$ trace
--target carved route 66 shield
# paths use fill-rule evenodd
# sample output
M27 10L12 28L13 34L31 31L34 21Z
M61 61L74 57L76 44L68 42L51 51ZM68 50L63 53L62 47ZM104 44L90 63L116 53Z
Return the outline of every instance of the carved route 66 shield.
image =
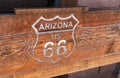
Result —
M36 42L34 46L33 53L33 55L36 61L41 62L50 62L55 63L60 60L63 59L67 58L68 57L72 54L74 49L76 45L76 43L74 37L74 32L76 28L79 23L78 19L72 14L73 15L71 15L67 17L63 18L59 16L55 16L54 18L47 19L49 18L44 18L42 15L32 26L32 28L35 30L36 34Z

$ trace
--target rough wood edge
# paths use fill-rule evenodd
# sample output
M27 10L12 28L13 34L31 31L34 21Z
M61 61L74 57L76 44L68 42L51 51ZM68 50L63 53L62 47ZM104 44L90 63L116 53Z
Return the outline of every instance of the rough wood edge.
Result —
M67 64L60 66L55 66L50 68L39 70L34 70L31 72L24 73L20 74L16 74L5 78L47 78L48 78L61 75L66 74L72 73L85 70L98 67L101 66L103 66L115 63L120 62L120 53L116 54L115 54L102 57L98 58L91 59L78 62L69 64ZM6 77L2 77L4 78Z

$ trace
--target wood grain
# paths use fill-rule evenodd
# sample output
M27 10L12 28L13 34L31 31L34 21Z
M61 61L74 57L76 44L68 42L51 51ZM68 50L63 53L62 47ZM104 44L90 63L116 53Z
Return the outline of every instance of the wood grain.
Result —
M36 78L40 77L42 78L51 77L55 76L74 72L96 67L110 64L118 62L120 62L120 32L120 11L118 10L97 11L88 11L88 10L87 6L83 8L67 8L39 9L20 9L15 11L17 12L13 15L0 15L0 28L1 26L0 33L0 76L3 77L24 78ZM73 36L75 37L76 44L75 48L70 56L66 58L64 57L69 54L67 53L73 48L74 44L72 34L72 32L63 32L59 34L61 34L61 38L59 39L66 39L67 43L66 45L67 47L67 51L65 56L60 56L62 59L54 63L50 62L40 62L36 61L34 56L33 53L34 46L36 42L36 34L33 28L32 27L33 23L34 23L42 16L46 18L52 18L58 15L63 18L70 16L72 13L80 22L75 31ZM48 41L52 41L56 44L54 45L57 46L58 39L51 40L51 35L54 35L54 33L49 33L51 34L41 34L39 38L39 43L37 44L37 48L35 48L37 58L38 57L40 57L40 59L48 60L48 59L49 58L41 58L42 55L37 55L42 53L43 52L43 48L46 42ZM55 55L54 57L50 58L49 59L49 60L53 60L57 59L59 57ZM59 22L58 20L54 20L54 22ZM75 23L75 20L71 22ZM45 32L49 31L46 30Z

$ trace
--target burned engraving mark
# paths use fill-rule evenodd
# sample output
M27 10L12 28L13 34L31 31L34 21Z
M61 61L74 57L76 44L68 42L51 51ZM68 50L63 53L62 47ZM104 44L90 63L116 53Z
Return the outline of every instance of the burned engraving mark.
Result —
M66 58L70 56L73 52L74 48L75 50L76 42L74 38L74 32L76 28L79 23L79 21L72 13L70 16L63 18L59 16L58 15L52 18L47 19L42 16L36 21L35 22L32 26L33 29L35 30L37 39L36 38L36 43L35 43L33 51L33 55L36 61L41 62L50 62L55 63L60 60L64 58ZM68 35L70 37L65 37L64 35ZM68 42L68 40L73 40L70 42ZM42 41L43 45L39 43L41 43ZM71 45L72 47L69 46ZM44 39L41 39L42 38Z
M113 24L101 26L94 26L96 27L92 26L86 27L80 27L82 28L75 30L77 31L76 36L76 40L78 43L76 49L86 51L93 51L97 50L101 47L103 47L103 48L107 46L109 50L110 45L115 43L119 41L116 41L120 38L118 38L120 35L120 23L116 23L118 24Z
M20 35L4 36L0 37L0 67L9 66L18 65L16 64L21 64L26 61L30 59L32 50L33 48L33 42L34 44L33 40L31 38L32 38L35 38L30 36L32 35L32 33L30 34L26 34L26 35L24 34ZM30 38L31 39L26 38L26 37L32 37Z

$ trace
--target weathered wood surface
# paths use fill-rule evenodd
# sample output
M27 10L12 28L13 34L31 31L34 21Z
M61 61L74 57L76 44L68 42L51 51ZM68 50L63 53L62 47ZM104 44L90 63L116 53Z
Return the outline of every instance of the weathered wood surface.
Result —
M16 14L14 15L0 15L0 68L0 76L2 77L6 77L8 76L16 78L36 78L40 77L42 78L51 77L63 74L79 71L87 69L114 63L119 62L120 62L120 14L120 10L104 11L88 11L88 8L57 8L55 9L26 9L16 10ZM45 18L52 18L56 16L58 16L57 15L63 18L70 16L70 15L74 15L79 21L80 22L75 30L74 35L71 31L67 32L61 32L60 34L60 38L51 38L51 36L57 35L55 34L57 33L52 31L66 30L65 28L61 29L58 29L58 28L54 30L50 29L43 30L39 30L40 33L43 32L51 32L50 34L46 33L38 35L40 36L36 47L34 47L35 44L37 39L36 38L36 34L32 26L42 15ZM52 47L55 51L57 44L61 39L65 39L67 44L65 44L65 45L67 49L66 53L64 55L58 56L56 54L52 57L43 57L43 51L45 43L50 41L54 42L54 46L49 46L47 47ZM75 37L76 45L74 49L73 50L74 45L74 41L72 37L73 36ZM73 19L65 20L66 21L72 21L74 25L76 23ZM59 60L54 62L52 61L51 63L51 60L55 60L58 58L63 58ZM60 20L55 20L52 22L63 22ZM47 60L45 63L37 59ZM69 53L69 52L73 52L72 53L68 58ZM44 23L44 21L43 21L38 24ZM36 56L38 59L35 58ZM63 42L62 45L64 45ZM61 48L60 51L62 51Z

